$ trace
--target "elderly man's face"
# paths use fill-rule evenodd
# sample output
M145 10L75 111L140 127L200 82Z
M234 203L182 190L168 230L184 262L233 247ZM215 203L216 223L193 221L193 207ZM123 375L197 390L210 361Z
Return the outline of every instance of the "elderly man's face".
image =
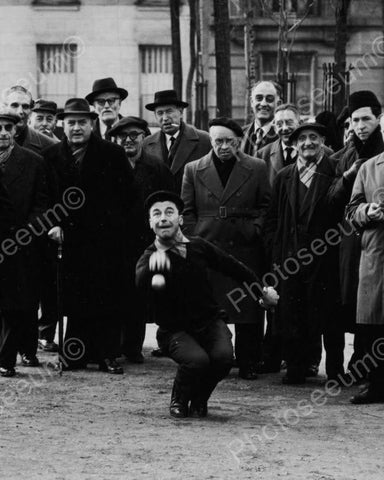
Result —
M20 122L16 126L17 130L22 130L27 126L28 120L31 113L31 104L32 100L30 96L26 93L18 91L12 91L6 98L6 103L11 110L15 113L21 118Z
M119 95L115 92L106 92L98 95L94 100L93 105L101 120L104 124L111 125L117 121L119 113L121 106L121 99Z
M145 134L143 130L138 127L133 125L134 126L127 126L121 129L116 135L117 143L123 147L128 158L129 157L135 157L140 155L142 151L142 147Z
M14 123L8 120L4 119L0 119L0 152L8 149L14 142L14 138L16 131L16 127Z
M374 130L375 130L379 123L379 119L372 113L371 107L363 107L354 111L351 116L351 121L352 127L355 133L359 139L363 142L365 142Z
M289 144L289 137L292 132L299 126L299 119L297 115L291 110L287 109L287 110L278 111L275 115L275 128L280 138L285 144Z
M251 106L253 110L255 118L261 126L272 121L274 117L275 108L276 108L278 100L278 95L276 89L272 83L268 82L262 82L253 89L251 96Z
M209 130L210 139L212 147L216 155L219 159L223 161L228 160L234 157L238 150L240 142L240 138L230 129L226 127L222 126L212 126Z
M35 111L37 112L32 112L29 121L29 125L35 130L47 136L52 137L56 124L56 116L52 113L41 111Z
M297 139L296 147L298 151L299 155L304 161L309 162L313 162L317 160L323 149L324 141L324 137L314 130L310 129L304 129L299 135Z
M180 128L182 117L183 109L174 105L164 105L155 108L155 117L162 131L168 135L172 135L176 133Z
M89 141L92 131L93 124L91 118L87 115L74 114L76 115L69 115L65 117L63 122L64 128L64 132L68 139L69 144L71 145L80 147Z

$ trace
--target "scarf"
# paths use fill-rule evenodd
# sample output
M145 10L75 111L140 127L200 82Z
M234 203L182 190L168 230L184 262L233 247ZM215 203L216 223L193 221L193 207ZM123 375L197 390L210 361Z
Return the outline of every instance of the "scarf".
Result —
M309 189L309 188L316 173L317 169L317 167L321 161L323 157L323 154L321 154L318 160L314 162L309 163L309 164L305 162L299 157L297 161L297 166L298 168L300 181Z
M157 236L154 243L157 250L162 251L170 251L180 256L185 259L187 255L186 243L189 243L189 239L183 235L183 233L179 230L173 243L171 246L167 246L161 243Z

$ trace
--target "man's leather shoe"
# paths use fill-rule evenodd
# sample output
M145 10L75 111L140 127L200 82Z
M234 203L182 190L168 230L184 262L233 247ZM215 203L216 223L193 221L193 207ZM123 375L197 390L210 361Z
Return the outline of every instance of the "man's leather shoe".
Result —
M319 369L317 365L309 365L305 373L305 377L317 377L318 375Z
M376 392L371 389L369 387L367 388L351 398L350 401L353 404L363 404L380 403L384 403L384 392Z
M177 402L171 402L170 409L170 415L175 418L184 418L188 416L188 408L187 406Z
M282 379L282 383L286 385L295 385L304 384L306 380L305 381L305 377L285 375Z
M58 352L58 346L55 342L51 342L45 339L39 339L38 342L38 348L43 351L46 352L54 353Z
M126 358L129 363L138 364L143 364L144 362L144 357L142 353L137 353L135 354L125 354Z
M255 380L258 378L258 374L257 374L255 369L253 368L240 368L239 371L239 377L246 380Z
M191 401L190 407L189 410L189 416L196 416L200 418L203 418L207 416L208 412L207 402L201 401Z
M99 363L99 369L102 371L113 374L123 374L123 368L119 365L115 359L105 359L104 361Z
M22 364L23 366L32 367L36 367L40 366L40 363L36 355L28 356L30 355L23 354L22 357Z
M10 368L0 367L0 376L5 377L10 377L15 376L16 372L14 368Z
M169 356L167 352L164 350L160 348L158 348L151 351L151 355L155 357L167 357Z

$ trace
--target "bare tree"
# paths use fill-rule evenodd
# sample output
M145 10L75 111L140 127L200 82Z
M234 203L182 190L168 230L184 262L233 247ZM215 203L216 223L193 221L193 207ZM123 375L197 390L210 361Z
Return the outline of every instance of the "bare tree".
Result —
M348 11L350 6L351 0L337 0L335 7L335 45L334 56L335 64L334 68L333 91L333 110L336 115L340 113L345 104L346 96L346 51L347 39Z
M179 98L183 97L182 96L182 65L181 52L180 29L180 0L170 0L171 31L172 45L172 55L173 77L173 86L177 93Z
M215 40L216 75L216 93L217 115L231 117L232 115L232 91L231 72L230 49L230 24L229 17L228 0L213 0L214 10Z
M197 14L196 9L198 8L198 4L196 0L189 0L190 18L190 33L189 38L190 60L190 65L187 78L186 85L186 100L191 106L192 102L192 88L194 75L196 68L197 61L196 56L196 36L197 18ZM188 123L192 123L192 110L190 107L187 111L187 117L186 119Z

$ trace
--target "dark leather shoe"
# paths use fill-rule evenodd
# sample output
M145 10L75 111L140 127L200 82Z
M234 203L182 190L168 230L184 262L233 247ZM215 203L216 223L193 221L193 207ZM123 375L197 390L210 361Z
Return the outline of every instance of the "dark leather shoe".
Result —
M246 380L255 380L258 378L258 374L257 374L255 369L253 368L240 368L239 371L239 377Z
M200 418L203 418L207 416L208 412L207 402L199 401L191 401L190 407L189 410L189 416L196 416Z
M109 373L114 374L123 374L123 368L119 365L115 359L105 359L104 361L99 363L99 370Z
M180 403L172 402L170 406L170 415L175 418L184 418L188 416L188 407Z
M376 392L369 388L367 388L351 398L350 401L353 404L363 404L380 403L384 403L384 392Z
M32 367L36 367L40 366L40 363L38 359L35 355L31 356L23 354L22 357L22 364L23 366Z
M160 348L158 348L151 351L151 355L155 357L167 357L169 356L167 352L164 350Z
M43 351L46 352L54 353L58 352L58 346L55 342L51 342L45 339L39 339L38 342L38 348Z
M144 357L142 353L138 353L136 354L125 354L126 358L129 363L138 364L143 364L144 362Z
M14 368L10 368L0 367L0 376L5 377L12 377L16 375L16 372Z
M303 384L306 382L305 377L295 376L291 376L285 375L282 379L282 383L286 385L296 385Z
M317 365L310 365L307 369L305 373L305 377L317 377L318 375L319 369Z

